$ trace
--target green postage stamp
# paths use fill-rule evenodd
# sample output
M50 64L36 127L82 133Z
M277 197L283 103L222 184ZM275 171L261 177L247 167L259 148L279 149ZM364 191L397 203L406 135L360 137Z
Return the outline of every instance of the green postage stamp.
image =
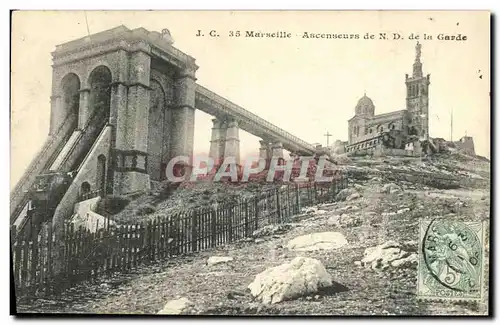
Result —
M447 219L420 220L418 277L417 292L418 297L422 299L464 300L481 299L483 294L483 284L485 256L484 251L484 224L480 222L465 222Z

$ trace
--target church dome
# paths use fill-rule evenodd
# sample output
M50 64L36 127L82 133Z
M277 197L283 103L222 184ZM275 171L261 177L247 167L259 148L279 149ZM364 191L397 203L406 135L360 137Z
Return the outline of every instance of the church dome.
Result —
M372 116L374 115L375 107L372 100L368 97L367 98L366 94L361 98L360 98L356 106L355 110L355 114L358 115L364 114Z

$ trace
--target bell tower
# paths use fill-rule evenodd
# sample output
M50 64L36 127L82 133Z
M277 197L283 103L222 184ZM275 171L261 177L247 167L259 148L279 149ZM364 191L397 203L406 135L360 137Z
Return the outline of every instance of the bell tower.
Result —
M416 51L415 61L413 64L413 72L411 78L407 73L405 78L406 90L406 108L410 114L410 128L414 127L417 131L420 138L428 139L429 133L428 121L429 121L428 105L430 78L429 74L424 77L423 75L421 59L421 44L417 42L415 49Z

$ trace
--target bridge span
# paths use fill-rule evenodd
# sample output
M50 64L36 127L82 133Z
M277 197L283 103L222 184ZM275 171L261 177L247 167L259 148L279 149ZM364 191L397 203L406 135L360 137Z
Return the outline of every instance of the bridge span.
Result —
M296 154L305 155L312 155L316 153L316 147L306 142L260 117L204 87L198 84L196 85L195 104L196 108L221 120L236 119L239 127L245 131L270 142L281 142L284 149Z

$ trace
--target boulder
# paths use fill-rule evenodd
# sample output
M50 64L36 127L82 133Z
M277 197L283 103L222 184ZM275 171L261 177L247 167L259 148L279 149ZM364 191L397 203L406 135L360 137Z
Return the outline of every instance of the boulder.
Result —
M339 227L354 227L362 225L363 222L360 216L356 215L343 214L341 215L334 215L328 218L326 222L329 225Z
M400 209L395 213L400 214L407 212L411 211L409 210L411 209L407 207L407 208Z
M297 257L290 262L267 269L256 276L253 282L248 286L253 296L260 300L265 304L272 304L315 293L321 288L332 286L332 279L321 262L315 259L303 257Z
M339 215L333 215L328 218L326 222L328 225L340 227L340 222L341 216Z
M171 315L180 314L185 311L194 306L194 305L191 301L186 298L179 298L181 299L171 300L167 302L167 303L162 310L161 310L156 314Z
M231 261L233 261L233 258L228 256L211 256L207 261L207 265L211 266L213 265L230 262Z
M336 200L339 201L343 201L347 199L350 196L355 193L358 193L356 189L354 188L344 188L346 189L342 189L336 196Z
M394 241L388 241L380 245L373 247L367 248L364 253L364 257L361 261L361 263L364 267L368 267L372 269L380 269L384 270L390 267L398 267L410 264L416 261L416 254L411 254L405 251L401 248L400 244Z
M345 236L338 232L322 232L320 233L314 233L297 237L288 242L287 247L288 249L296 251L305 251L326 250L330 250L339 248L345 246L347 243Z
M292 224L270 224L272 225L267 225L259 229L255 230L252 234L253 238L260 237L269 236L277 234L282 234L286 232L292 228Z
M403 192L402 191L401 187L393 183L389 183L385 185L384 185L383 189L382 187L381 193L385 193L392 194Z
M313 206L311 207L309 207L302 209L303 212L307 214L315 214L318 209L317 207Z
M353 215L343 214L340 219L340 223L342 226L349 227L354 227L359 226L363 224L363 221L360 216L356 215Z
M404 266L412 264L417 264L418 262L418 257L416 253L413 253L408 256L404 258L397 260L395 260L391 262L391 266L398 267Z
M360 184L355 183L354 185L355 186L353 187L359 191L361 191L365 189L365 186L364 186Z
M361 195L357 192L355 193L354 193L350 195L346 198L346 201L352 201L357 199L361 197Z

